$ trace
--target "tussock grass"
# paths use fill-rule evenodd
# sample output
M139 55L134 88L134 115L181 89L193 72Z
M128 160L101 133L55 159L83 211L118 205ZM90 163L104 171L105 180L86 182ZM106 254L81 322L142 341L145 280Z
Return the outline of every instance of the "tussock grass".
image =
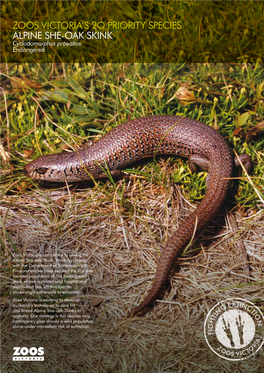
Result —
M3 151L10 156L3 164L1 212L2 278L2 308L4 359L9 363L11 347L21 342L21 336L33 345L43 343L46 347L47 365L43 365L43 371L52 371L51 364L59 371L134 372L227 372L237 369L259 373L263 366L263 352L249 361L234 363L216 359L206 345L203 334L203 324L208 311L220 300L233 297L248 299L263 309L263 203L263 138L259 124L263 117L263 70L262 66L210 65L163 66L151 65L71 65L52 66L10 66L4 73L6 105L3 101ZM150 287L161 252L170 235L202 198L205 190L205 173L191 174L183 159L160 159L126 169L126 179L99 181L94 185L62 186L34 184L21 173L23 165L39 155L83 145L88 137L94 139L121 122L143 115L180 113L201 120L218 128L238 153L249 152L254 160L254 173L250 176L255 189L248 183L244 174L237 180L226 205L233 211L239 228L234 231L224 211L184 253L174 267L164 295L144 317L129 319L125 316L144 296ZM15 257L20 258L21 271L31 265L30 257L32 253L46 256L51 261L63 267L62 258L66 258L70 266L79 264L73 253L85 255L90 271L82 284L72 287L81 292L79 307L84 314L90 314L94 323L89 330L72 330L63 331L35 329L34 333L12 329L11 319L12 305L12 274ZM40 82L41 89L11 85L24 71L30 80ZM250 276L244 273L244 261L236 243L243 240L247 252ZM86 108L83 121L79 119L81 107ZM36 266L32 265L32 275L37 279ZM64 103L59 97L63 94L68 98Z

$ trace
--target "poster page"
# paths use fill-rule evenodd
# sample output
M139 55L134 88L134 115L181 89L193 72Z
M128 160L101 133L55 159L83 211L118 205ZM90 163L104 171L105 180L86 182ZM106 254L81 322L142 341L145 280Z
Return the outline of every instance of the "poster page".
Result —
M2 0L1 5L1 202L1 372L85 372L156 373L236 372L261 373L264 365L264 275L263 270L264 214L263 154L264 144L264 1L258 1L30 1Z

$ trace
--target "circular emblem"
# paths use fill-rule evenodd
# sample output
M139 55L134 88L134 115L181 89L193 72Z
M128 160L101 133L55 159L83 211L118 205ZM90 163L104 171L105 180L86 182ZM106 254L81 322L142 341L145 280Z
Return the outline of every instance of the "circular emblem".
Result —
M264 343L264 317L259 308L252 303L243 299L237 298L232 298L220 302L213 307L209 312L206 318L204 326L204 333L207 344L213 352L224 359L234 361L247 359L257 353Z

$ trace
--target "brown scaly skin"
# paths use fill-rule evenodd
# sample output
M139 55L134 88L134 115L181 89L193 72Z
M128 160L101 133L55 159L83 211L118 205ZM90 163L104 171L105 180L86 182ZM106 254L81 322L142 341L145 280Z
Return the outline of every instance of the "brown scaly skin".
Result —
M208 224L219 211L224 201L230 186L230 179L233 173L234 159L229 147L223 137L212 128L200 122L187 118L172 116L151 116L137 119L127 122L110 131L98 141L82 150L71 153L54 154L41 157L26 165L24 171L31 179L55 182L79 182L85 180L105 178L104 170L108 169L114 176L122 174L121 169L132 163L145 157L149 157L160 154L172 154L189 158L191 170L196 171L199 167L208 170L208 187L204 198L193 213L189 215L178 229L173 233L162 254L152 286L146 297L130 314L134 315L140 313L152 304L158 296L166 281L174 260L190 241L195 230L195 235L199 234ZM240 158L249 170L251 165L249 156L244 155Z

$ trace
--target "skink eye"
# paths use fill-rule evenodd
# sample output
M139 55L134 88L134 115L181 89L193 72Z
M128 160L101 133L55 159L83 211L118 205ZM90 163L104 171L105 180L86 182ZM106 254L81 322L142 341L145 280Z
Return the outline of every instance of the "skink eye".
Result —
M40 167L36 169L36 172L40 174L41 174L41 175L46 173L48 169L47 167Z

